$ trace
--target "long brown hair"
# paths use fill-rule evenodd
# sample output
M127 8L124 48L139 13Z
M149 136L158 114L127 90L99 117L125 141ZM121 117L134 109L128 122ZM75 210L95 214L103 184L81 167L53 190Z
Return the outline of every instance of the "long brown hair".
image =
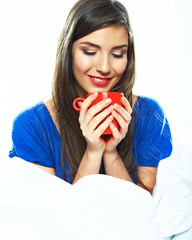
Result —
M71 180L72 182L77 171L86 148L86 141L81 132L78 119L78 113L73 109L72 104L73 100L78 96L75 87L75 80L72 69L72 47L74 42L79 39L98 29L112 25L124 27L128 35L128 53L127 55L128 61L126 69L123 75L119 81L111 91L123 92L129 102L133 107L132 91L135 78L135 55L133 34L130 26L128 14L126 9L120 2L113 0L79 0L72 8L68 16L62 32L59 39L56 57L56 62L54 78L53 95L53 100L55 105L57 118L59 125L59 129L61 137L61 160L63 176L66 181L66 176L64 166L64 162L67 161L69 166ZM132 150L133 144L133 119L132 119L126 136L120 143L117 148L118 152L124 163L127 170L137 179L136 166Z

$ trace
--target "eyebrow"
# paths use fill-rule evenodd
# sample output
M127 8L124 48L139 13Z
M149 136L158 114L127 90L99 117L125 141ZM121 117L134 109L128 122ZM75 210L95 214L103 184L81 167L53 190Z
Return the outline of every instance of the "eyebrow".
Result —
M79 44L86 44L93 47L100 49L101 47L99 45L89 42L83 42ZM116 46L112 48L112 50L119 49L126 47L128 48L128 45L127 44L123 44L123 45Z

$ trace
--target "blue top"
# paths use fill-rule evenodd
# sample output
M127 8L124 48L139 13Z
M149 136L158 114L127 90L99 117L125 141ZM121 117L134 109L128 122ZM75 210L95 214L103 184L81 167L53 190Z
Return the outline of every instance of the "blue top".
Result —
M61 139L58 131L47 108L43 102L41 102L19 114L14 121L13 126L12 137L13 145L12 149L9 153L9 157L17 156L27 161L36 163L43 166L55 168L57 177L62 178L61 157ZM172 140L169 125L163 111L156 101L152 99L144 97L138 97L133 109L134 126L133 139L133 152L138 166L158 166L159 161L171 155L172 149ZM67 162L66 162L65 166L67 181L70 182L70 175L68 172L69 168Z

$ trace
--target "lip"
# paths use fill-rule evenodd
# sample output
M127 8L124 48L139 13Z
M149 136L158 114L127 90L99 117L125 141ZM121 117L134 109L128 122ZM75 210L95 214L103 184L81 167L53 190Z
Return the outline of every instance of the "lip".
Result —
M88 75L90 79L92 82L93 83L98 86L106 86L112 78L103 78L101 77ZM99 81L100 79L102 81ZM98 78L99 80L97 80Z

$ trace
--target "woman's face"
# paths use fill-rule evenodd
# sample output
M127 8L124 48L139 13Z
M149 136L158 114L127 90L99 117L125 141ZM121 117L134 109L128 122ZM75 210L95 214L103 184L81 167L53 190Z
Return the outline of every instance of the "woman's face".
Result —
M128 35L124 27L118 26L110 26L97 30L79 39L73 43L72 51L73 61L73 73L75 77L76 81L76 86L79 96L85 97L87 93L95 92L110 91L116 84L119 81L125 70L127 65Z

